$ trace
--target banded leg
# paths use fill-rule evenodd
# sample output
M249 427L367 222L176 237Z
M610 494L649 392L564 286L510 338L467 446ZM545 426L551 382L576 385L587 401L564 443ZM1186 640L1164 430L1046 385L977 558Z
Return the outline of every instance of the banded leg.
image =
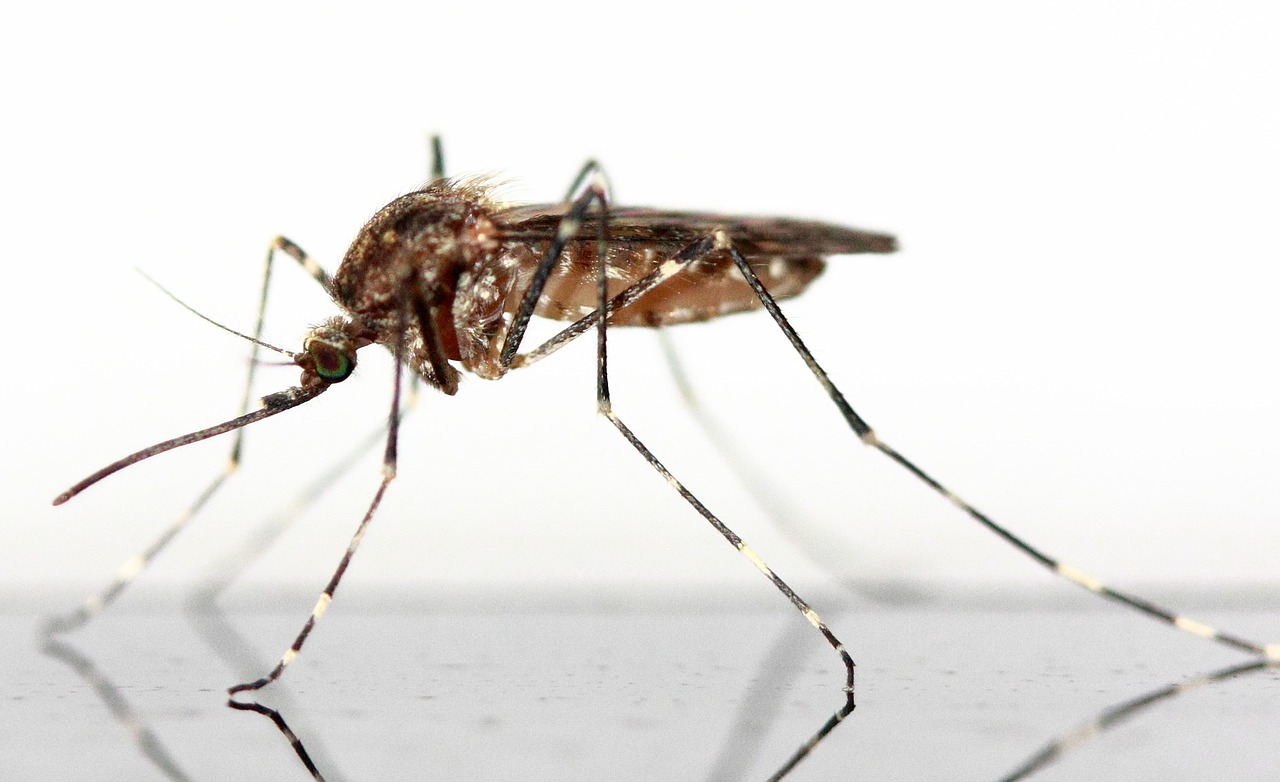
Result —
M607 256L606 252L607 204L601 201L597 254L597 313L606 313L605 317L596 317L597 343L597 408L656 472L727 541L750 561L795 607L817 630L839 656L846 669L845 701L820 728L769 778L769 782L782 779L817 746L819 742L854 710L855 663L843 645L817 613L736 534L671 473L613 410L608 381L607 350L607 324L612 302L607 297ZM716 242L700 241L688 246L674 258L664 262L654 274L653 288L719 246ZM614 299L625 299L621 306L643 295L632 291L645 285L644 279Z
M403 376L404 336L408 315L406 301L401 307L397 341L392 350L395 366L393 395L382 468L382 480L368 508L351 539L335 571L328 582L299 633L273 669L265 676L251 682L238 684L228 689L228 694L261 689L280 677L288 665L296 659L308 637L331 603L337 588L361 543L389 485L396 475L398 436L401 407L401 389Z
M131 557L119 567L115 576L104 588L88 596L79 607L65 614L50 618L43 627L46 634L63 633L83 625L105 610L150 564L196 516L240 467L245 429L237 427L228 459L221 472L197 497L195 501L140 553ZM272 240L267 253L255 328L250 339L252 345L241 405L240 419L251 416L252 390L260 349L266 344L261 341L270 280L276 251L281 251L293 258L328 291L332 289L329 276L295 244L278 235ZM101 471L54 500L56 505L64 502L85 486L101 478ZM179 300L166 290L160 289L182 306L205 320L210 320ZM118 469L125 464L118 462L112 466ZM239 333L215 323L224 330Z
M572 324L532 351L515 357L524 359L513 366L523 366L545 357L594 326L597 327L597 408L666 481L723 536L752 562L797 608L819 631L841 656L847 670L848 710L852 711L853 673L854 663L843 646L812 608L763 562L755 552L672 475L613 411L608 385L606 321L598 316L601 311L611 313L627 306L687 268L690 264L717 249L717 237L709 236L691 243L652 272L612 298L606 300L605 248L607 227L607 200L600 201L603 214L599 224L597 255L599 266L597 277L597 309ZM563 220L557 235L567 241L574 236L589 203L589 190ZM517 334L513 325L507 344L518 347L521 333ZM536 302L536 295L525 299Z
M251 682L238 684L228 689L228 694L261 689L280 677L286 668L298 655L306 640L331 603L339 583L348 568L391 481L395 478L396 470L399 425L402 414L401 403L404 346L403 338L408 316L409 302L403 302L400 311L399 338L392 351L395 364L393 398L388 423L381 482L337 567L294 641L267 675ZM274 250L278 249L293 258L333 297L332 281L329 275L296 245L283 237L276 237L268 254L267 273L269 277ZM442 145L438 135L431 137L432 158L431 173L434 182L445 177ZM417 382L415 378L411 400L417 401ZM245 706L233 700L228 704L237 708Z
M746 458L734 430L720 421L709 406L703 405L693 387L668 328L656 326L657 337L671 376L686 409L706 439L716 450L742 489L773 524L774 528L792 542L798 550L840 583L847 591L884 605L916 605L927 598L922 591L904 582L883 585L860 580L852 575L870 562L871 553L850 544L846 537L819 528L797 511L797 505L775 481L775 477Z
M737 535L693 495L654 455L622 421L613 411L608 395L607 379L602 377L597 379L597 387L605 392L597 398L600 411L655 470L718 532L753 564L800 612L818 631L839 655L846 670L845 701L809 740L808 739L768 781L775 782L786 775L818 745L821 740L855 709L854 690L855 664L843 644L827 626L820 616ZM605 361L598 359L598 366L603 366Z
M881 440L872 429L853 409L795 332L772 297L751 269L744 256L734 247L726 234L718 231L715 245L727 251L768 312L839 410L850 427L864 443L875 448L905 469L983 526L1052 572L1083 588L1129 607L1180 630L1271 660L1280 660L1280 643L1262 644L1220 631L1194 619L1174 613L1140 597L1113 589L1094 578L1045 554L994 521L945 487L931 476Z
M186 608L193 627L203 641L235 675L247 678L257 675L269 665L251 650L254 646L224 614L218 604L219 596L288 529L367 453L386 439L384 424L363 439L359 444L329 466L242 541L238 547L209 568L208 575L187 597ZM325 758L330 754L315 730L308 730L305 722L291 726L285 723L282 714L296 712L293 701L286 690L272 695L273 708L250 702L231 701L227 704L233 708L260 713L269 718L289 743L300 760L316 780L324 779L318 768L333 768L336 764ZM411 377L407 399L402 407L401 420L413 412L420 397L418 382ZM309 734L307 749L298 736Z
M311 507L362 458L380 443L385 443L385 425L379 425L345 455L335 460L300 491L280 510L262 522L254 531L247 535L239 546L209 568L208 573L197 587L192 589L186 601L188 612L195 614L204 614L217 610L215 604L221 595L258 557L278 540L307 509ZM421 396L419 379L411 374L409 381L408 397L402 406L399 418L402 422L415 411ZM213 641L207 635L205 641Z
M612 298L607 297L607 221L608 210L607 181L594 161L589 161L575 180L570 193L592 178L583 193L574 201L561 222L547 256L541 264L505 339L502 355L503 364L509 368L525 366L546 357L591 328L597 327L597 408L657 472L717 531L752 563L800 612L819 632L839 655L846 669L845 701L812 737L770 778L770 782L781 779L854 709L854 662L843 645L817 613L732 530L717 517L670 472L613 411L608 385L606 324L608 314L632 304L645 294L684 271L690 264L719 248L715 236L708 236L689 244L654 270ZM516 353L542 289L565 244L576 235L592 202L598 203L601 213L597 237L597 308L530 352L523 354Z

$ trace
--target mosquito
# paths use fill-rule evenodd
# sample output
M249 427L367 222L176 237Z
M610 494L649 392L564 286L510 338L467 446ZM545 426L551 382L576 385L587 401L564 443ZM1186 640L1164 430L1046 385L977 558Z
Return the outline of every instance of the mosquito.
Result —
M894 252L897 240L888 234L804 220L616 207L604 168L591 159L582 167L561 203L534 205L498 203L484 180L446 178L439 138L433 139L432 179L423 188L393 200L374 215L358 233L333 276L292 241L277 236L268 248L255 330L251 336L214 324L253 343L241 414L231 420L144 448L93 473L53 500L58 506L118 470L170 450L234 431L235 437L226 469L155 543L123 566L112 583L70 615L51 622L50 631L62 631L86 622L110 603L199 511L239 464L244 427L304 404L352 375L359 350L377 343L394 356L394 383L379 485L336 569L292 644L264 677L228 688L231 695L261 689L279 678L296 657L330 603L396 473L402 385L406 374L450 396L458 391L461 370L491 381L541 360L591 329L596 333L596 397L598 411L675 491L784 595L838 654L845 672L842 705L769 779L780 780L854 710L854 660L817 612L662 464L613 409L609 387L606 334L611 327L663 328L758 309L765 309L854 433L996 535L1062 578L1181 630L1272 661L1280 660L1280 644L1263 645L1229 634L1110 587L1038 550L964 501L881 439L844 397L780 310L776 301L801 294L821 273L829 256ZM329 295L343 313L309 331L297 353L261 341L270 278L279 253L294 259ZM262 348L282 354L302 371L299 384L263 397L257 409L249 410L255 369ZM570 323L559 333L525 353L520 350L533 315Z

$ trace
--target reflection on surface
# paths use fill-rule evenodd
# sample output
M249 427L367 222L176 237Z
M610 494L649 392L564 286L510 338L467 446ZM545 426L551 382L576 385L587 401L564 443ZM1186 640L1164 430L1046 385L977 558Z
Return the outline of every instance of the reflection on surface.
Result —
M196 632L189 616L120 612L85 629L75 648L57 639L43 642L44 651L76 672L85 685L32 668L28 681L54 681L37 697L25 697L44 718L9 720L38 773L9 775L15 779L95 778L101 768L150 768L131 777L176 780L244 777L287 780L312 774L334 780L337 758L358 778L525 778L762 780L827 717L840 675L785 611L625 606L607 610L549 609L555 600L482 606L457 595L435 595L432 602L470 608L455 613L337 611L330 638L281 685L269 691L261 713L287 719L301 739L291 750L274 728L226 709L223 688L240 665L260 663L224 617ZM1273 734L1280 721L1280 678L1276 668L1248 662L1188 680L1183 671L1225 656L1176 644L1167 659L1131 662L1152 639L1109 612L994 612L960 608L944 612L883 610L843 613L841 623L862 630L861 707L789 778L1006 779L1094 779L1265 778L1280 761ZM296 612L284 607L274 614L233 613L240 635L259 639L288 633ZM1057 730L1093 712L1097 718L1053 740L1010 773L1008 769ZM200 639L207 636L241 647L238 661L227 647L214 654ZM1234 616L1242 624L1270 624L1274 616L1255 613ZM1190 741L1214 749L1198 757L1181 751ZM123 724L134 739L125 739L111 722Z
M253 678L269 664L267 657L257 652L254 647L236 628L234 624L218 606L216 600L221 591L220 586L209 581L202 590L198 590L187 603L186 617L201 640L235 676L241 679ZM325 759L327 753L323 744L317 739L311 739L311 752L307 751L300 739L286 723L280 710L293 711L296 705L287 688L279 688L272 693L274 708L252 701L238 701L233 698L227 700L227 706L233 709L256 712L271 719L285 736L299 759L314 778L323 782L342 782L343 778L336 770L336 764ZM313 756L330 771L326 775L322 775ZM301 730L310 734L307 722L299 722Z
M71 667L94 695L86 700L75 683L58 682L36 702L70 704L47 720L22 720L29 773L12 779L81 779L124 762L130 745L101 731L105 711L132 734L132 753L167 780L234 778L251 768L255 779L340 779L336 757L364 778L527 778L765 780L783 758L800 756L837 721L830 709L841 679L825 647L787 606L705 588L658 594L453 593L383 596L366 612L346 592L289 677L263 693L266 703L244 700L231 706L266 716L289 744L273 741L226 706L225 685L261 676L274 659L247 640L282 649L315 595L282 596L270 613L221 610L219 602L228 585L357 459L360 449L339 461L221 563L187 603L187 615L115 612L80 629L81 648L43 636L42 651ZM1217 668L1232 657L1111 612L992 611L916 591L862 586L852 590L872 605L829 617L843 629L859 663L859 711L787 779L866 778L1020 780L1066 767L1072 779L1169 779L1147 758L1179 757L1179 772L1196 777L1263 776L1280 763L1265 726L1280 722L1275 670L1252 661L1186 681L1186 671ZM1246 737L1224 757L1208 756L1198 770L1182 750L1188 729L1202 742L1207 734ZM1137 748L1094 739L1142 711L1152 731ZM1224 692L1226 707L1177 710L1174 697L1198 688ZM1010 773L1001 772L1068 722L1092 712L1096 719L1053 740ZM1274 628L1274 618L1254 610L1231 621ZM846 551L819 544L804 547L846 561ZM86 733L101 738L69 747L64 741ZM769 509L767 483L749 480ZM1148 662L1150 648L1169 649L1170 655ZM1136 751L1139 768L1121 761ZM824 614L842 601L825 598ZM1249 687L1233 684L1249 673Z
M1105 709L1086 723L1048 742L1045 747L1031 756L1029 760L999 782L1017 782L1027 779L1084 744L1123 722L1131 719L1165 701L1195 689L1276 667L1280 664L1263 661L1256 661L1227 667L1207 675L1153 690L1130 700L1118 703Z
M229 708L257 713L267 717L287 740L302 764L317 782L325 782L325 779L312 760L301 741L289 726L280 712L257 702L240 702L230 698L227 704Z
M134 710L119 688L87 657L80 653L70 645L46 633L40 649L43 653L68 665L84 682L90 686L108 709L112 717L131 734L135 748L166 778L175 782L190 782L191 778L179 766L162 742L150 728L144 718Z

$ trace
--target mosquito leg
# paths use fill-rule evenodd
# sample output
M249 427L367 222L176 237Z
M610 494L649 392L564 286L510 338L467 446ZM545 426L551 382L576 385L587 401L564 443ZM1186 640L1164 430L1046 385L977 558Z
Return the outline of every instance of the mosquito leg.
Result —
M429 139L432 155L432 160L430 170L430 181L434 183L445 179L445 168L443 148L441 137L437 134L433 134Z
M604 266L607 256L603 247L597 245L597 259L602 267L597 277L597 309L575 322L530 352L505 359L506 354L517 347L524 330L515 336L515 320L504 350L504 359L512 368L528 365L544 358L593 327L597 327L597 403L600 411L659 474L732 545L751 561L824 637L840 656L846 668L845 703L788 760L771 778L770 782L781 779L854 709L854 662L842 644L816 612L759 558L749 546L706 507L672 475L612 410L607 377L607 336L600 312L610 313L628 306L659 285L678 275L692 262L715 250L717 246L716 236L708 236L689 244L650 273L606 302ZM577 201L563 222L558 236L572 237L590 204L588 191ZM598 243L603 244L607 221L602 214ZM537 296L525 297L531 314ZM607 215L607 201L600 198L601 210ZM571 220L571 232L564 227ZM549 253L549 263L555 258Z
M746 542L713 513L660 462L613 410L608 381L607 352L607 317L596 318L597 334L597 408L666 482L718 532L753 564L800 612L826 640L840 657L846 669L845 702L803 746L770 778L770 782L781 779L854 709L854 662L844 646L815 611L748 546ZM597 252L597 312L609 312L609 303L606 293L607 267L606 245L607 205L602 202ZM716 245L699 242L689 246L694 249L689 257L670 260L660 266L672 276L690 261L706 253Z
M603 200L608 203L612 203L612 195L613 189L610 181L602 166L594 159L589 159L580 170L569 187L563 200L567 203L571 203L580 189L591 179L592 187L598 187L603 195Z
M273 682L281 676L288 665L295 660L306 640L331 603L336 589L350 564L389 485L396 475L398 433L401 409L401 389L403 372L404 336L408 316L406 308L401 307L397 341L392 352L395 360L393 399L389 416L387 437L383 460L382 480L368 508L350 541L338 565L296 638L274 667L267 675L252 682L238 684L228 689L228 694L260 689Z
M380 425L366 436L356 447L326 468L278 512L264 522L233 551L209 568L208 575L199 586L192 590L186 602L188 610L193 613L202 614L214 610L217 599L268 548L275 543L295 521L364 456L380 443L385 443L385 426ZM411 375L407 397L399 415L401 422L414 412L420 399L420 381L416 375Z
M803 746L770 778L770 782L781 779L813 750L822 739L852 712L855 706L854 695L854 663L844 646L815 611L736 534L695 497L649 450L613 411L608 396L607 380L599 378L596 386L606 394L597 399L600 411L655 470L701 515L732 545L748 559L801 613L821 634L839 655L846 669L845 702ZM598 368L605 363L598 358Z
M725 426L708 406L701 403L682 362L668 328L654 327L674 383L687 409L706 439L717 451L742 488L773 524L775 528L795 544L798 549L851 592L870 600L889 605L917 604L925 600L925 594L903 582L890 585L868 584L853 577L869 561L867 552L855 548L844 537L824 531L796 511L796 504L774 480L773 476L746 458L731 427Z
M504 368L511 368L517 357L518 350L540 296L568 241L575 237L587 212L593 203L598 203L604 210L610 201L610 187L603 171L595 161L588 161L575 179L566 199L571 206L560 222L557 231L546 256L536 270L531 283L507 331L500 359ZM581 188L582 192L574 199L572 194Z
M223 613L217 602L221 594L310 507L316 503L357 462L385 439L385 423L372 431L356 446L317 476L277 513L265 521L234 550L209 569L209 575L189 596L186 607L193 626L204 642L235 674L246 678L255 676L266 666L252 650L252 645ZM305 724L291 728L283 723L281 712L294 709L288 692L277 692L272 697L279 711L250 702L230 701L228 705L234 708L262 713L272 720L316 779L322 779L317 767L333 767L320 739L310 738L310 755L295 734L310 732ZM402 422L415 411L421 396L419 378L411 372L407 396L401 408L400 418ZM328 778L335 781L338 777L335 771Z
M86 598L79 607L63 615L51 618L44 627L45 633L63 633L83 625L105 610L175 537L189 524L239 467L245 431L239 428L235 435L228 460L220 474L201 492L193 503L141 552L128 559L117 571L115 578L102 589ZM267 298L275 253L281 251L296 259L327 291L331 289L328 275L296 245L283 237L275 237L268 249L259 300L258 314L253 335L254 340L261 339L267 303ZM252 345L241 403L241 416L248 414L252 403L252 390L260 347L256 340Z
M269 278L274 260L274 252L282 252L297 261L302 268L332 296L332 280L329 274L299 246L284 236L276 236L272 241L268 252L266 276ZM257 328L262 328L262 321L260 317ZM264 286L264 300L265 298L265 284Z
M1112 589L1096 579L1047 555L997 523L949 490L927 473L878 438L870 426L854 411L845 398L814 358L742 255L723 232L716 232L716 245L728 252L766 309L839 410L848 424L863 442L874 447L959 508L979 523L1054 573L1081 587L1129 607L1178 629L1249 653L1280 661L1280 643L1261 644L1219 631L1201 622L1169 611L1140 597Z
M610 314L631 304L661 284L681 273L689 263L703 257L715 247L713 237L705 237L686 246L678 253L662 263L654 270L609 300L605 309ZM528 366L547 357L597 325L600 310L597 308L529 352L515 356L511 364L512 368Z

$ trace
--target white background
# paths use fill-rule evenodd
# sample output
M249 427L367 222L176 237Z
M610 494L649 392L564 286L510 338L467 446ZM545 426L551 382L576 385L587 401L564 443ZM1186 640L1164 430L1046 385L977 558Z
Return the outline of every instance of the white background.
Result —
M206 11L126 3L8 11L0 33L6 344L0 582L11 587L97 583L159 531L221 467L229 442L208 442L130 469L55 510L48 501L79 478L129 451L236 414L246 346L180 310L132 271L141 268L211 317L249 331L266 243L277 232L293 238L332 270L364 218L425 177L427 133L442 132L452 173L498 173L512 199L555 200L588 155L605 162L621 203L811 217L897 233L904 249L897 256L841 258L788 313L856 408L893 445L993 516L1072 564L1117 582L1273 583L1280 554L1280 387L1275 372L1280 194L1279 14L1272 3L916 2L703 7L692 4L361 4L361 11L222 2ZM401 473L350 575L351 583L743 581L758 579L594 413L591 346L585 343L500 384L469 378L453 400L430 393L403 432ZM1038 582L1037 569L854 439L762 314L675 331L701 392L807 533L802 547L778 535L684 414L650 335L614 333L616 407L672 469L802 590L823 581L810 554L849 577ZM152 595L209 567L319 472L378 426L389 408L389 362L368 349L357 376L305 407L253 428L242 472L138 587ZM323 584L378 481L376 456L360 462L251 568L247 582ZM282 265L273 288L267 338L288 347L334 309L306 275ZM293 384L296 370L265 367L259 395Z

